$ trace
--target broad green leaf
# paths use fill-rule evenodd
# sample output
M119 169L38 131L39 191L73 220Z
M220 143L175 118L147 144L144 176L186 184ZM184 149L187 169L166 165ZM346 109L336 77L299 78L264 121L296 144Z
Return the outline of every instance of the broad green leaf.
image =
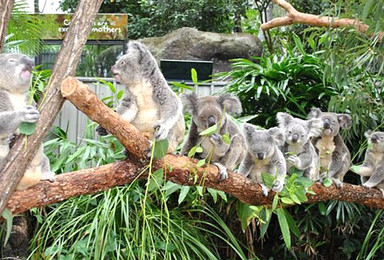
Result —
M300 36L298 36L295 34L293 34L293 38L295 42L295 46L302 55L306 55L306 53L303 47L303 45L299 37Z
M223 141L227 144L230 144L231 142L229 135L230 134L224 134L222 137Z
M271 174L265 173L261 173L263 182L268 188L271 188L273 185L273 183L275 179Z
M264 208L264 209L261 213L261 218L266 222L262 224L260 224L260 236L262 239L265 235L269 225L271 218L272 214L272 210L270 209Z
M211 195L215 204L217 201L217 190L211 188L207 188L207 190Z
M19 127L19 130L21 134L30 135L35 131L36 127L36 123L32 123L22 122Z
M120 90L117 95L117 99L119 100L123 97L124 93L124 90Z
M359 173L360 169L360 166L354 165L350 167L350 170L355 173Z
M279 199L278 194L275 194L272 205L272 211L274 211L276 209L278 202Z
M301 200L294 194L291 194L290 197L294 203L299 204L301 204Z
M286 197L282 197L280 200L285 204L292 205L290 204L294 204L294 201L291 199Z
M283 209L282 208L278 208L276 211L280 228L283 236L283 239L287 248L290 249L291 247L291 239L290 232L286 217Z
M226 202L227 202L227 196L225 192L218 190L216 190L217 194Z
M198 83L197 72L193 67L191 70L191 78L193 83L196 84Z
M187 195L190 189L190 186L182 186L179 196L178 200L178 204L181 204L183 202Z
M166 139L159 141L155 141L154 148L154 155L153 153L154 158L155 158L159 159L164 157L168 150L169 143L167 139Z
M326 177L323 182L323 185L326 187L330 187L332 184L332 179L328 177Z
M150 192L158 189L162 184L164 179L163 178L164 174L163 173L163 169L158 169L158 170L153 173L152 172L151 178L148 183L148 191Z
M200 196L203 196L203 187L201 186L196 186L196 190L197 190Z
M214 125L201 132L199 135L205 136L209 135L207 136L211 135L217 131L217 124Z
M250 207L250 205L240 202L238 202L237 214L239 219L240 219L241 225L241 227L243 231L248 227L250 217L252 216L253 212L253 211Z
M295 221L294 220L287 210L284 210L285 215L290 231L292 231L292 232L298 239L300 236L300 232Z
M10 236L12 229L13 217L11 211L9 209L5 208L3 211L1 216L7 221L7 226L6 233L4 241L4 246L6 245Z
M197 151L197 147L195 146L193 147L192 147L188 153L188 157L192 158L193 156L194 158L194 154L195 155Z
M163 195L167 198L168 197L175 192L181 188L182 186L178 184L168 181L164 186L163 189L165 191L165 195Z
M196 153L202 153L203 152L203 148L199 146L197 147L196 148Z
M318 208L321 215L325 216L326 214L326 207L324 203L323 202L319 202L321 203L318 203Z
M197 162L197 166L200 167L204 166L206 162L205 159L202 159Z

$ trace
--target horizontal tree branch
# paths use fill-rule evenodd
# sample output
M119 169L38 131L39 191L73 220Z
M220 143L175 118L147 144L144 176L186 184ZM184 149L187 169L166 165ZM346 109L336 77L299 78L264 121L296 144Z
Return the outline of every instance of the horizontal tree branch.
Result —
M23 212L31 208L43 206L62 201L72 197L88 194L94 194L113 187L130 183L136 179L148 178L147 163L132 157L125 160L102 166L59 175L54 183L43 182L24 191L16 191L8 202L7 207L14 214ZM260 185L236 173L230 172L227 180L220 181L217 166L197 167L196 160L181 156L168 154L162 159L153 160L153 171L162 168L166 179L179 184L188 186L201 185L223 191L246 203L253 205L271 205L273 200L274 192L270 192L269 196L263 197ZM125 138L129 135L130 142L135 143L143 138L133 126L123 120L112 110L104 111L104 105L97 98L95 93L86 85L73 78L69 78L63 82L63 88L66 88L65 84L75 84L75 91L67 97L76 96L83 98L71 98L77 107L99 123L109 131L114 131L117 137L123 144L127 144L128 151L133 146L126 140L120 140L120 138ZM316 183L310 188L317 194L308 196L308 203L332 200L336 200L359 203L374 208L384 208L384 200L380 191L376 189L371 189L346 183L339 189L334 185L325 188L321 183ZM86 105L80 103L87 103L92 104L92 110ZM141 148L135 151L146 152ZM127 135L125 131L132 132ZM138 158L143 157L138 153ZM140 138L136 141L136 135ZM75 93L83 93L80 95Z
M265 31L273 28L283 26L290 25L296 23L310 25L316 27L329 27L333 28L346 27L351 26L362 33L367 33L369 26L361 21L357 19L341 18L337 18L329 16L323 16L311 14L303 13L298 11L288 2L284 0L273 0L273 2L281 7L287 11L287 16L275 18L261 25L261 29ZM383 32L379 32L379 42L381 42L383 36Z

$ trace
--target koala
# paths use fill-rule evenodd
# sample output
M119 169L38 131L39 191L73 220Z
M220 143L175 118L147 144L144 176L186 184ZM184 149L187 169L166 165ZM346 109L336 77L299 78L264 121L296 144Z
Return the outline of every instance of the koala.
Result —
M351 158L350 153L339 132L341 128L347 128L351 123L351 117L347 114L340 114L327 112L323 112L317 108L312 108L308 116L309 119L320 118L323 124L323 129L320 136L312 138L312 142L319 156L320 162L320 178L322 179L328 176L333 180L338 188L342 187L343 183L342 182L344 177L350 166L350 162Z
M260 130L255 126L245 123L243 126L244 135L246 140L247 148L247 153L238 170L239 173L257 182L261 185L263 195L267 197L269 190L263 182L261 173L268 173L274 176L275 180L273 184L272 191L279 192L283 189L286 173L286 162L284 156L279 147L284 144L284 133L281 129L274 127L267 130Z
M174 152L183 139L185 128L184 118L182 112L182 106L181 101L168 85L164 77L159 68L155 59L146 47L142 43L135 41L130 41L127 46L126 54L119 58L112 67L111 70L116 80L125 85L125 93L121 103L116 110L125 120L133 125L150 140L154 139L159 140L168 139L169 143L168 152ZM101 134L106 134L104 129L99 127L97 131Z
M287 169L293 167L304 171L304 176L314 181L319 180L319 157L310 139L320 135L323 127L322 121L318 118L314 118L309 120L303 120L292 116L286 113L279 112L277 115L277 120L281 129L285 131L285 142L281 149L286 159L287 165Z
M191 148L199 144L204 151L199 155L201 159L211 155L210 161L216 165L219 169L220 175L222 181L228 177L227 170L233 171L237 165L239 165L245 155L246 149L245 139L242 133L238 127L230 118L227 114L233 115L241 113L242 109L239 99L235 96L228 94L222 94L218 96L211 96L199 97L195 93L190 94L183 94L181 97L183 105L183 111L192 115L190 130L181 150L181 154L187 155ZM218 131L209 137L199 135L201 132L218 123ZM229 134L230 143L225 143L222 136L226 134Z
M26 122L33 123L37 121L39 117L39 111L32 105L27 105L29 87L31 80L31 71L34 66L34 62L28 57L22 54L10 53L2 53L0 56L0 109L0 169L2 168L6 157L9 152L10 139L16 134L18 134L18 128L22 122ZM28 167L23 177L17 186L17 190L23 190L36 184L41 180L55 181L54 173L50 171L50 166L48 158L44 155L42 146L40 146L37 154Z
M381 190L384 198L384 132L373 132L369 130L365 132L365 136L368 140L368 144L372 146L366 150L365 157L363 164L358 167L354 168L352 166L351 170L360 175L361 179L362 185L369 188L376 187Z

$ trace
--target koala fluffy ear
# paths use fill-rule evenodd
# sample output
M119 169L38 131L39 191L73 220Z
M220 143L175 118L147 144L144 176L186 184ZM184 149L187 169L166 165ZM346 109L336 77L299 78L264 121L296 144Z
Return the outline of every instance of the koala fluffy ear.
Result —
M307 117L309 119L313 118L317 118L320 117L320 116L322 112L319 108L317 108L313 107L312 109L311 107L311 110Z
M291 123L293 119L294 118L290 115L286 113L282 112L278 112L276 116L278 123L280 127L284 127Z
M312 137L316 137L321 135L323 128L323 123L321 119L319 118L313 118L309 120L308 121L309 135L310 139Z
M225 112L231 115L236 115L241 113L242 111L242 107L241 103L238 98L236 96L226 93L218 96L217 101L224 109L225 107Z
M351 124L352 120L350 115L346 114L337 114L337 118L340 124L340 127L345 128L346 128Z
M370 138L371 134L372 134L372 130L368 129L370 130L365 131L364 135L366 138Z
M273 136L278 146L280 146L284 145L285 141L285 137L284 133L282 129L277 127L273 127L269 129L268 128L268 133L272 136Z
M249 140L250 137L255 130L255 127L252 125L248 123L243 123L242 126L242 131L246 140Z
M194 93L186 94L188 93L184 93L180 95L180 96L183 106L183 111L184 113L188 113L192 115L197 108L197 102L198 96Z

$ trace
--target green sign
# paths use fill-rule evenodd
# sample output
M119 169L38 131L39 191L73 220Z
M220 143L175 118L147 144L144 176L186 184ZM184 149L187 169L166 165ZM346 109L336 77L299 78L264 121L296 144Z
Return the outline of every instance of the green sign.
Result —
M128 22L128 18L127 14L98 14L93 23L93 26L88 38L88 40L123 40L127 39L128 32L127 27ZM60 40L64 38L65 34L69 29L73 15L74 14L32 14L35 19L39 19L41 24L42 20L47 26L45 29L45 33L43 36L43 40Z

